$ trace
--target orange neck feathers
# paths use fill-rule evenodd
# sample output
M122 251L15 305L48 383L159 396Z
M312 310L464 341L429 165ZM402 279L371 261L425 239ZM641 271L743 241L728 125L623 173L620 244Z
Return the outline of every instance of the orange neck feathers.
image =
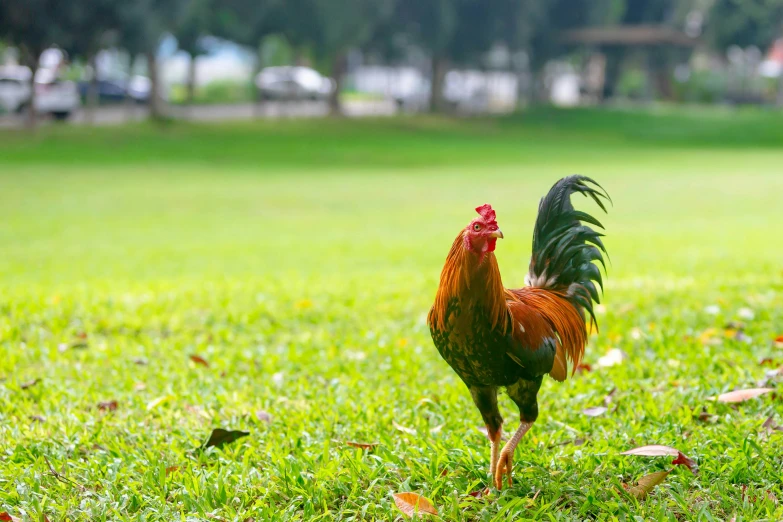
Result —
M508 325L508 311L505 294L497 261L493 252L475 253L466 248L463 230L455 239L449 252L441 274L440 282L436 296L435 303L429 315L429 325L437 329L445 329L447 308L451 299L455 297L461 301L482 304L487 308L492 327L506 329Z

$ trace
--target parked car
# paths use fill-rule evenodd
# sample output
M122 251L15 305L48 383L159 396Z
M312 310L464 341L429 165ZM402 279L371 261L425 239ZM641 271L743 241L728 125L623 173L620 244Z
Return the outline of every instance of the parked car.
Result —
M126 99L126 95L138 103L148 103L151 90L150 79L143 76L132 76L128 82L118 79L98 79L98 95L100 103L114 103L121 102ZM78 83L79 94L84 99L88 97L90 81L83 81Z
M299 66L278 66L263 69L255 78L255 84L264 99L287 100L324 100L328 98L335 88L335 83L333 79L325 77L311 68Z
M37 71L34 82L35 94L35 112L42 114L51 114L58 119L67 119L80 105L80 101L77 87L75 82L60 80L55 69L42 68ZM8 112L22 112L29 105L32 92L31 80L32 74L29 68L21 66L0 67L0 105Z

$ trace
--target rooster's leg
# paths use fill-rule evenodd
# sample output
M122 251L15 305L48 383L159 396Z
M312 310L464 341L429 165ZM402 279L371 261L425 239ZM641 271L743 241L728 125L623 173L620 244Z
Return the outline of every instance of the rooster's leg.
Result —
M508 485L511 486L512 482L512 477L511 472L514 452L519 442L522 438L532 426L533 422L528 422L522 421L513 436L506 444L500 453L495 470L494 477L495 485L497 489L502 489L504 475L507 475Z
M542 376L534 380L521 379L507 388L508 395L520 409L520 424L513 436L506 444L500 453L494 475L496 489L502 489L504 475L507 475L509 487L512 482L512 465L514 452L521 439L530 430L538 415L537 394L541 384Z
M498 410L497 397L497 387L489 387L469 386L470 392L475 404L479 410L485 423L487 430L487 436L491 443L491 462L490 473L494 475L499 455L501 435L501 431L503 420Z
M499 457L500 450L501 430L498 430L494 437L489 433L489 427L488 430L488 437L491 443L491 457L490 474L494 476L495 470L496 470Z

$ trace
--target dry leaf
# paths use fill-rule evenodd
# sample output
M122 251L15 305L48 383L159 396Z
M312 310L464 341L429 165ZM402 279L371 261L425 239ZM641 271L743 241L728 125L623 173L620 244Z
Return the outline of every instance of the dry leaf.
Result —
M171 466L167 467L165 471L166 475L168 475L171 473L178 471L180 468L180 466L174 465L175 466Z
M481 490L474 491L469 493L468 495L474 498L479 499L483 498L484 496L488 496L491 494L491 490L488 487Z
M628 355L621 349L614 348L609 350L606 355L602 356L597 362L597 366L602 367L609 367L621 364L624 360L628 358Z
M642 500L651 492L654 487L663 482L670 472L671 471L659 471L644 476L638 480L638 484L630 489L629 493L637 499Z
M118 408L118 403L115 399L110 401L106 401L98 403L98 409L102 411L114 411Z
M188 404L185 405L185 410L194 415L196 415L206 420L211 421L212 417L201 407Z
M702 411L697 415L693 416L697 419L702 422L712 423L717 422L718 416L714 414L710 414L705 407L702 407Z
M146 409L150 411L167 402L173 398L172 396L169 395L160 397L154 399L148 403Z
M612 401L612 399L618 388L614 387L613 388L603 399L604 405L609 406L609 405Z
M40 415L32 415L31 417L30 415L30 420L35 421L40 423L44 423L46 420L46 418Z
M762 425L763 432L767 434L767 435L771 434L776 431L779 431L783 432L783 426L780 426L775 423L773 416L769 416Z
M34 386L40 382L40 378L36 378L32 380L21 384L20 387L22 389L28 389Z
M272 419L271 415L267 412L262 410L257 410L256 415L257 419L262 422L271 423Z
M415 429L406 427L399 424L395 421L391 421L395 429L402 432L412 435L416 435L416 433L417 433Z
M668 446L660 445L649 445L647 446L638 447L621 453L621 455L655 456L672 456L677 457L680 452L676 449Z
M191 361L193 361L195 364L200 365L205 367L209 367L209 363L204 358L199 355L195 354L191 354L189 357Z
M582 411L583 414L592 417L596 417L601 415L605 413L609 409L604 406L593 407L587 408Z
M133 360L134 364L143 366L148 364L148 360L142 358L138 358Z
M404 514L409 517L413 517L418 514L425 513L436 515L438 514L435 508L429 500L415 493L409 492L403 493L395 493L393 496L397 508Z
M672 461L672 465L681 465L685 466L694 474L698 474L698 466L696 462L686 456L682 452L678 452L677 457Z
M366 443L351 441L345 441L346 445L367 450L371 450L380 444L378 442Z
M754 388L750 389L737 390L719 395L717 398L717 402L728 403L739 403L754 398L758 397L769 392L774 391L770 388Z
M225 444L232 442L238 439L249 435L249 432L234 430L225 430L220 428L216 428L212 432L209 438L202 446L202 448L210 447L211 446L220 447Z

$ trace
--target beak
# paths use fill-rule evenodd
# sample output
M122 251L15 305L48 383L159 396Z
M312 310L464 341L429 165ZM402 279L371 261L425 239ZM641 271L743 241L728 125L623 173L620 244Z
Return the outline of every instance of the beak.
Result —
M490 233L489 236L495 238L500 238L500 239L504 238L504 236L501 230L499 229Z

